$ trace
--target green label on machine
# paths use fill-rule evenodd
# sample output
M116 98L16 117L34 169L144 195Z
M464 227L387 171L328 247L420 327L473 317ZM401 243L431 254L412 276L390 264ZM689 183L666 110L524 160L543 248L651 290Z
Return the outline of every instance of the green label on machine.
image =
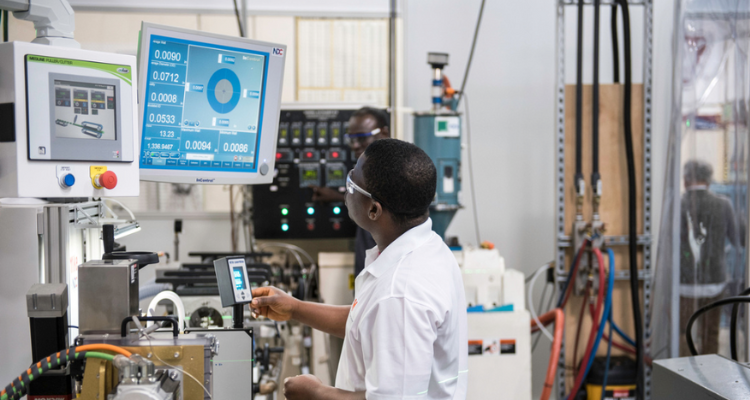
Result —
M132 85L132 68L128 65L111 64L54 57L34 55L26 55L27 62L34 62L70 66L93 69L105 72L113 75L121 79L129 85Z

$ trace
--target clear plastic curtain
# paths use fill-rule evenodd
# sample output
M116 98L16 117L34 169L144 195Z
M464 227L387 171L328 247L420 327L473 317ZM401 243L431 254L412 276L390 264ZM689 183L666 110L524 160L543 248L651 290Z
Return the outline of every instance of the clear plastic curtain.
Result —
M701 307L717 299L738 294L748 286L746 236L748 213L748 101L750 97L749 55L750 49L750 3L746 0L676 0L675 31L673 41L673 91L664 201L654 278L653 322L651 328L651 355L655 359L690 355L685 342L685 329L690 315ZM731 305L703 315L695 324L693 339L699 353L717 353L729 356L729 327ZM747 348L747 317L744 310L740 314L738 350L742 360Z

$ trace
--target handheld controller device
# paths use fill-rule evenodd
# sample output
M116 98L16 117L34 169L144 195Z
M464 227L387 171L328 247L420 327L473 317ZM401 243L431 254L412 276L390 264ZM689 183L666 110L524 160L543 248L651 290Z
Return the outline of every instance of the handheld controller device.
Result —
M245 304L251 302L252 298L251 290L247 275L247 267L244 257L226 257L214 261L214 265L222 306L223 307L228 307L240 304Z

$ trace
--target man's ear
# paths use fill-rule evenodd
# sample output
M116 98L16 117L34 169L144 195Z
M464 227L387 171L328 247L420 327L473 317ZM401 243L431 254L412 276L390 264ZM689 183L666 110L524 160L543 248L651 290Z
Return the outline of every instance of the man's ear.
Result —
M381 134L387 138L390 138L391 136L390 131L388 126L386 125L381 128Z
M368 218L373 221L376 221L381 218L383 214L383 210L382 205L378 202L373 200L371 203L371 207L368 211Z

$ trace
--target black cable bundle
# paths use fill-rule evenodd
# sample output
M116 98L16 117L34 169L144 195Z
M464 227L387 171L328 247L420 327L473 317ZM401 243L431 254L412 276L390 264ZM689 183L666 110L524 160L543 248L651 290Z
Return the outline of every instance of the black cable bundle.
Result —
M628 181L628 222L629 236L628 243L630 263L630 282L631 298L636 336L637 392L637 399L644 399L644 366L643 329L639 298L637 242L636 201L637 195L636 190L635 161L632 132L632 112L631 108L632 96L632 73L631 42L629 12L627 0L617 0L621 7L623 16L624 56L625 77L623 113Z
M86 351L76 353L76 347L71 347L70 349L64 350L50 356L37 363L31 365L27 370L23 372L4 388L8 400L18 400L27 394L28 389L32 380L36 379L48 371L58 369L58 367L63 366L74 359L83 359L86 355Z
M594 27L593 74L592 97L592 144L593 150L591 183L594 194L598 194L598 187L600 178L599 167L599 34L600 12L600 0L594 0Z
M583 84L582 79L582 64L583 42L583 12L584 0L578 0L578 7L577 43L576 86L576 141L575 145L576 149L575 171L574 184L577 194L583 193L582 160L582 88Z
M612 4L611 11L611 35L612 39L613 59L613 83L620 83L619 76L619 48L617 26L617 2Z

